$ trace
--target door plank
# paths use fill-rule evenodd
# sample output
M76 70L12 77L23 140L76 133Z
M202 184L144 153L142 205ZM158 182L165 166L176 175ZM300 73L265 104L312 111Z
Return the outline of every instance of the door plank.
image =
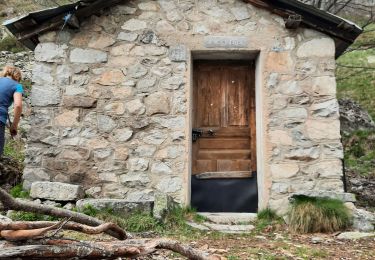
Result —
M248 149L250 146L250 140L249 138L245 139L241 139L235 138L237 139L231 138L232 139L224 138L226 139L214 137L212 138L202 138L199 140L201 149Z
M251 151L249 150L237 150L227 149L225 150L200 150L198 153L197 158L202 159L209 159L213 160L218 159L250 159L251 157Z
M217 171L222 171L220 172L227 171L251 171L251 160L217 160Z

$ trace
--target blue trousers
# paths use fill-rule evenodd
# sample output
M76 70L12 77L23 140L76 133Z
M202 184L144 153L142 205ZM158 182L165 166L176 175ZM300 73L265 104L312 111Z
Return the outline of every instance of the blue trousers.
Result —
M4 155L3 154L4 147L5 143L5 126L4 124L0 122L0 156Z

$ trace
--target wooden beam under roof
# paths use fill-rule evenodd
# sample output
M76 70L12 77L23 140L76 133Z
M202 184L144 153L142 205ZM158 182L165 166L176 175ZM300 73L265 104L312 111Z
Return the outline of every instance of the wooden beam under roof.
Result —
M64 18L68 13L63 13L39 25L35 25L32 29L26 30L16 34L17 40L22 41L26 40L39 35L46 32L55 30L62 27L65 21ZM86 0L86 2L91 2L88 6L79 7L79 2L78 5L78 9L74 13L73 19L78 19L79 22L82 22L86 18L90 16L96 12L98 12L103 9L117 4L122 0Z

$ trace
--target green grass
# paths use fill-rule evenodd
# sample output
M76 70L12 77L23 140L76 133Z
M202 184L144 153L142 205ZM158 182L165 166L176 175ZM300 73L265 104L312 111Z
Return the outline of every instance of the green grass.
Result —
M197 215L193 209L189 208L176 207L167 213L163 223L159 222L149 214L140 212L136 212L126 216L121 215L114 212L111 208L100 210L98 210L89 205L82 210L84 214L95 217L107 222L112 222L117 224L124 229L130 232L138 232L153 231L165 235L176 235L182 237L191 237L198 234L200 232L194 230L186 224L187 220L203 221L203 217Z
M269 208L264 208L266 209L260 210L257 214L257 220L255 224L255 229L257 232L261 232L262 231L267 227L271 226L272 227L276 225L282 224L284 222L282 218L281 217L277 215L275 211Z
M291 204L291 208L289 212L289 225L291 230L295 232L304 233L327 232L333 232L345 229L351 225L351 216L348 209L342 201L328 198L319 198L303 196L296 196Z
M0 40L0 51L10 51L15 53L23 51L27 50L26 49L22 44L17 41L15 37L11 36L6 36L4 39Z
M22 184L17 184L17 185L12 188L11 187L10 193L12 197L17 198L29 198L30 196L29 192L24 190L23 191Z
M25 160L24 148L24 144L22 140L16 139L7 138L6 143L4 147L4 155L11 158L15 160L20 164L23 164L24 158ZM22 129L19 129L19 131L22 131Z
M344 156L345 166L347 170L353 171L360 175L368 177L375 177L375 131L357 131L351 134L343 136Z
M336 72L338 92L338 98L350 98L358 102L363 108L367 109L372 117L375 118L375 63L368 63L368 56L375 56L375 51L374 47L368 48L375 45L375 24L372 24L365 28L365 31L350 48L358 50L353 51L349 51L340 57L337 61L338 66Z
M55 221L60 220L59 218L51 216L34 213L30 212L14 211L8 216L14 221Z

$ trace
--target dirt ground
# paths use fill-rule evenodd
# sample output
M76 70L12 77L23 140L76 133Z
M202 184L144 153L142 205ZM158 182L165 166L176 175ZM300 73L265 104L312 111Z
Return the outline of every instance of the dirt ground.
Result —
M269 260L278 259L309 259L350 260L354 259L375 260L375 237L367 238L356 240L341 240L336 237L340 233L330 234L308 234L304 235L296 234L291 234L285 227L281 227L277 230L254 232L250 234L224 234L216 232L201 232L200 235L192 234L193 237L177 235L169 238L179 240L195 248L211 253L218 254L225 257L229 260L256 259L265 259ZM149 256L136 259L139 260L186 259L179 255L165 250L160 250ZM136 237L148 238L155 238L159 236L155 233L149 233L141 234ZM106 241L109 237L103 238Z
M228 260L251 259L333 259L341 260L358 259L375 259L375 237L356 240L339 240L333 235L320 234L304 235L285 234L284 232L272 233L267 234L249 235L232 235L210 234L198 240L189 242L193 247L225 256ZM184 259L174 254L164 252L160 252L147 259ZM318 242L313 243L312 238L315 238Z

